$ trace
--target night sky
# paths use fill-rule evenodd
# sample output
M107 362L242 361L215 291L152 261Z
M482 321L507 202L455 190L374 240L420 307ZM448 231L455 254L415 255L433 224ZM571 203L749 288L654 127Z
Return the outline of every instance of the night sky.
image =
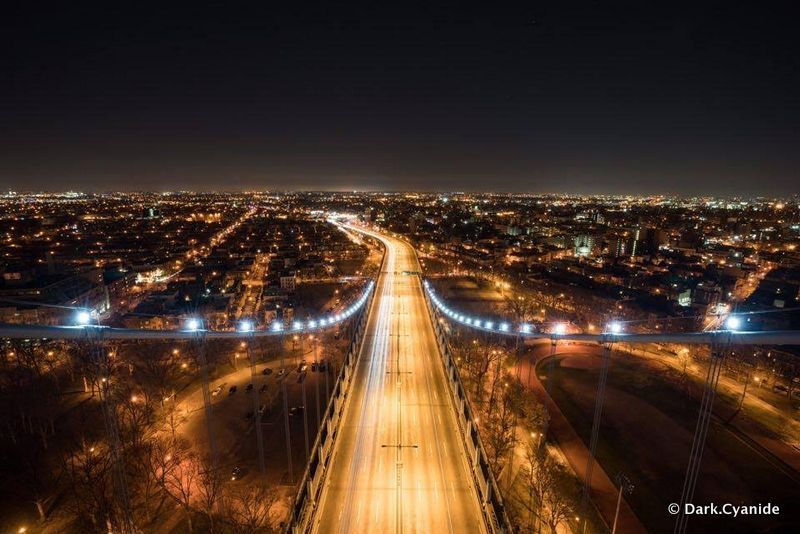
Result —
M330 189L480 190L565 193L794 194L800 192L800 31L790 2L548 2L415 5L409 2L328 3L291 2L198 2L174 8L135 2L106 2L102 8L76 3L9 2L0 14L0 188L21 190Z

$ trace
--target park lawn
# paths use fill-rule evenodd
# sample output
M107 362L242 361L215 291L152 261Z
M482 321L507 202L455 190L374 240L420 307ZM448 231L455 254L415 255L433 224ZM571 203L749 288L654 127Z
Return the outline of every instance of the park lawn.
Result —
M665 511L668 504L679 500L697 417L699 403L673 382L678 377L654 372L644 364L628 358L614 358L609 375L606 401L597 454L598 461L612 479L622 471L636 487L628 502L651 532L668 532L674 527L674 518ZM734 518L719 516L690 518L690 529L700 531L751 532L786 525L800 526L800 514L790 507L800 490L799 485L763 458L717 420L712 420L694 503L717 503L754 504L770 502L781 506L783 513L777 517ZM553 398L583 440L589 443L598 373L596 369L565 368L558 365L553 370ZM726 405L733 398L720 400Z

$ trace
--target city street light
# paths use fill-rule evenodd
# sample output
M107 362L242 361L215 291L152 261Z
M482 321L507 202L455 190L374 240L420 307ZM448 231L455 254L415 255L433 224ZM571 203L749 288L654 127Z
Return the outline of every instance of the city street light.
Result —
M239 332L245 333L252 332L254 328L252 321L248 320L243 320L239 323L238 328L237 328Z
M82 326L86 326L90 324L92 320L92 313L88 310L79 310L75 316L75 321L77 325Z
M622 324L617 321L614 321L609 324L607 328L609 333L615 334L619 334L621 333L623 329Z
M617 482L619 489L615 513L611 534L616 534L620 509L623 493L629 494L634 490L634 486L624 474L620 473L617 477Z
M739 317L732 315L727 317L724 324L726 329L732 331L736 331L740 329L742 321Z
M567 327L565 323L559 323L555 324L553 329L553 333L557 335L562 335L566 334L567 328Z
M199 319L195 318L188 318L185 324L186 330L191 331L196 331L202 329L202 323Z

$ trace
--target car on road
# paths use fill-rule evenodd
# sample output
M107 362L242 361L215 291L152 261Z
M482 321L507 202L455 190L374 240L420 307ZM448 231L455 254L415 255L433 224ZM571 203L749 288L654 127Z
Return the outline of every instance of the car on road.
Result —
M267 367L265 367L262 371L262 375L268 376L273 373L273 370L271 368Z
M251 391L253 388L253 383L248 383L245 389L247 390L245 391Z
M231 480L234 481L238 479L242 476L243 471L242 470L239 466L234 466L234 467L231 474Z
M318 370L318 364L316 361L311 364L311 371L313 372L317 372Z
M261 404L259 408L259 413L260 415L264 415L265 412L268 412L267 405L265 404Z
M295 406L289 409L289 416L292 417L302 415L304 410L304 406Z
M278 377L283 377L285 373L285 369L284 368L282 368L277 371Z
M304 372L300 372L298 376L297 383L302 383L305 379L307 374L306 371L302 371Z
M235 394L238 388L236 385L234 385L229 388L229 395L231 395Z
M268 385L266 384L264 384L260 387L259 392L262 393L263 393L267 391L268 387Z
M298 365L297 371L300 372L305 372L308 367L307 363L304 361Z
M219 385L211 392L212 396L217 396L222 391L223 385Z

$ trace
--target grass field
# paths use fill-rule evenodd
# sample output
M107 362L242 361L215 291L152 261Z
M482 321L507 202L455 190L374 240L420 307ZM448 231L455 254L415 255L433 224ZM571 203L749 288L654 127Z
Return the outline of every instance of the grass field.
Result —
M676 375L658 373L632 358L615 358L609 374L606 401L597 454L598 460L612 480L620 471L630 478L636 488L628 501L650 532L667 532L672 530L675 518L666 511L668 505L679 500L698 412L698 402L677 386ZM717 420L712 420L694 501L698 504L718 503L755 504L771 502L781 507L781 515L731 518L726 516L691 517L689 524L690 532L759 532L787 528L796 531L800 528L800 512L792 506L800 493L800 486ZM598 373L597 367L564 367L557 365L553 372L553 397L580 436L589 443Z

